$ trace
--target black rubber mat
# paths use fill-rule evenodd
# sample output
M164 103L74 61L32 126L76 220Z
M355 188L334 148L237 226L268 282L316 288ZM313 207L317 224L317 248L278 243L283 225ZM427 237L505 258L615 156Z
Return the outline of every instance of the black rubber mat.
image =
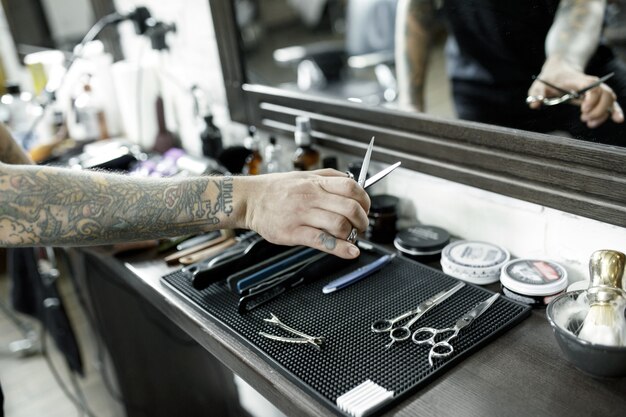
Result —
M418 346L410 340L396 343L387 351L384 347L390 340L388 333L374 333L369 328L376 319L389 319L415 307L428 297L453 286L459 281L434 269L404 258L397 257L381 270L355 284L331 294L322 294L322 286L351 270L375 260L380 254L363 252L358 262L317 280L292 289L272 301L242 315L237 312L238 298L221 281L199 292L191 286L189 277L179 271L164 276L162 280L257 351L282 373L312 395L326 403L330 409L339 415L344 415L335 405L336 398L368 379L395 393L392 403L419 388L495 336L528 316L530 308L500 296L491 307L452 341L454 352L450 357L436 361L432 368L428 362L429 345ZM442 328L454 326L457 320L478 303L488 298L492 293L482 288L468 284L440 305L436 306L413 325L413 330L423 326ZM311 336L325 336L325 342L320 351L309 345L278 342L259 336L258 331L289 337L288 333L262 320L270 317L270 311L286 324ZM372 413L377 414L389 405L388 403Z

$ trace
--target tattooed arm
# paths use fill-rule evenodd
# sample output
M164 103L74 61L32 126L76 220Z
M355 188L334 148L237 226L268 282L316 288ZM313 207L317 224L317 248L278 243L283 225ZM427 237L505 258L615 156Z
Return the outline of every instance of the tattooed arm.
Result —
M353 226L364 231L368 222L369 199L364 191L342 173L332 170L323 170L310 173L291 173L246 177L201 177L190 179L165 179L141 178L95 172L36 166L0 164L0 246L70 246L106 244L172 236L217 229L242 228L255 230L271 242L290 245L308 245L347 258L358 256L358 248L344 240Z
M411 108L421 111L425 111L424 100L424 89L429 51L431 45L432 31L435 20L435 6L433 0L400 0L397 7L395 37L395 56L398 90L399 95L398 99L400 108Z
M581 89L596 81L598 77L586 75L584 71L587 64L599 44L606 3L605 0L561 0L554 22L546 38L545 47L547 57L539 77L569 90L576 90ZM604 83L600 86L586 93L581 103L581 120L591 128L597 127L611 117L614 122L621 124L624 120L623 112L616 100L616 96L612 89ZM529 88L529 95L549 97L562 94L536 81ZM540 108L540 102L531 103L531 108Z

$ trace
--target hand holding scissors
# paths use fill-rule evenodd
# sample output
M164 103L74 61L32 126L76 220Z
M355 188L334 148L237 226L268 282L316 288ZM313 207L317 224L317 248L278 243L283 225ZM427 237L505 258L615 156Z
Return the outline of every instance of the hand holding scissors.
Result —
M526 100L527 104L530 104L539 101L543 105L548 106L552 106L571 101L571 100L580 99L588 91L597 87L612 77L615 73L611 72L585 87L578 90L567 90L540 78L536 77L535 79L553 89L562 93L562 96L547 98L549 97L537 96L528 96Z
M376 320L371 326L371 330L377 333L386 332L390 332L391 341L384 347L388 349L397 341L402 341L408 339L411 334L410 327L426 313L433 308L444 301L456 292L465 286L464 282L459 282L453 287L447 290L442 291L427 299L415 308L392 319ZM411 316L415 316L403 326L394 328L395 324Z
M452 354L454 349L450 342L457 337L460 331L471 324L473 321L487 310L500 295L496 293L486 300L480 303L460 318L453 327L438 329L430 327L423 327L417 330L413 333L412 340L417 344L427 344L431 345L428 357L429 363L432 368L433 364L433 358L443 358ZM435 341L436 336L445 333L453 333L438 342Z
M359 173L358 184L365 189L381 180L399 166L402 163L399 161L379 172L367 180L367 175L374 143L374 138L373 136L369 144ZM353 227L350 233L346 240L352 243L355 242L359 231ZM352 174L348 171L348 175L353 178Z

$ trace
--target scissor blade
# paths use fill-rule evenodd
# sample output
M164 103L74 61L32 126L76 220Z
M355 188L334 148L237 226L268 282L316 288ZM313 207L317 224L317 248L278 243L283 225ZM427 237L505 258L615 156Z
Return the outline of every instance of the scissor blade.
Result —
M364 188L367 188L381 180L394 170L399 166L401 165L401 161L399 161L394 164L384 169L368 179L365 182Z
M447 299L459 290L465 286L465 283L461 282L459 282L453 287L447 290L440 292L429 299L431 300L434 305L438 305L439 304Z
M560 92L564 94L570 94L574 91L569 91L549 82L538 77L532 77L536 80Z
M499 296L501 294L497 293L496 293L486 300L480 303L473 309L469 312L468 311L468 315L472 316L474 319L478 317L486 311L495 301Z
M598 86L615 75L614 74L613 72L610 73L602 77L595 82L584 88L576 92L577 97L579 97L583 94L592 89Z
M364 187L365 185L367 174L369 167L370 160L374 142L374 136L372 138L367 149L366 154L363 160L361 168L359 175L358 182L359 186Z

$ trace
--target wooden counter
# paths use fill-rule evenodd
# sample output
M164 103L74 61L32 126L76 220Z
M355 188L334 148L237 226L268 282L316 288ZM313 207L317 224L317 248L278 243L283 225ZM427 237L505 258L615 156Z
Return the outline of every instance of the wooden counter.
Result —
M452 416L456 417L519 416L626 416L626 378L614 379L596 379L582 373L567 362L557 344L543 310L534 310L531 316L470 356L409 398L394 405L383 415L396 416ZM119 302L114 293L108 295L104 292L94 294L98 281L116 277L116 287L124 286L169 320L173 327L188 335L207 357L214 358L246 381L288 416L322 416L335 415L333 411L297 387L253 351L176 293L161 283L160 277L176 269L167 267L164 262L137 257L121 260L110 256L81 252L90 271L86 277L92 300L100 306L100 310L115 309ZM192 361L175 362L176 352L171 352L173 364L186 367L173 375L164 375L173 379L160 382L168 385L202 385L202 367ZM218 416L215 409L190 410L180 415L205 415ZM150 340L151 345L159 344L160 340ZM134 375L143 372L138 365ZM157 403L164 399L152 398Z

